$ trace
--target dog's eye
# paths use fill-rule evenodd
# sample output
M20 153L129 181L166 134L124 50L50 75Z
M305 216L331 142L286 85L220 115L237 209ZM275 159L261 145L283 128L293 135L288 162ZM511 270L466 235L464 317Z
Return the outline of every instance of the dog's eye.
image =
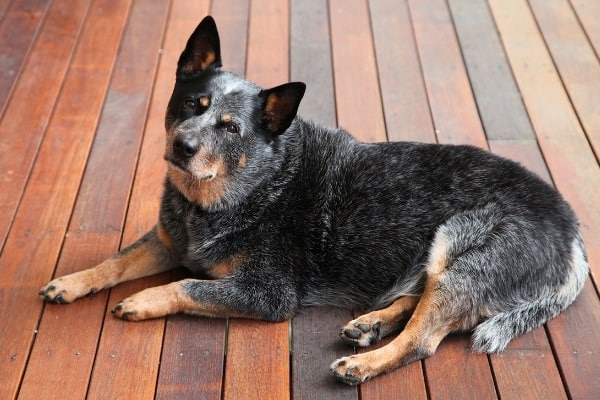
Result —
M195 110L196 108L196 102L194 99L190 98L185 98L183 102L184 107L191 110Z
M238 126L231 122L230 122L226 124L226 130L229 134L230 133L234 134L239 132L239 130Z

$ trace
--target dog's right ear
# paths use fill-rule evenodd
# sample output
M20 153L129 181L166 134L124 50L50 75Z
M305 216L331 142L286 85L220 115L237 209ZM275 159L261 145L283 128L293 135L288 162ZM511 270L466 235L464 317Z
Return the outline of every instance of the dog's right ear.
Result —
M205 70L212 67L216 68L222 66L220 51L220 42L215 20L210 16L206 16L200 23L189 38L185 48L178 61L177 74L177 79L188 80L198 77Z

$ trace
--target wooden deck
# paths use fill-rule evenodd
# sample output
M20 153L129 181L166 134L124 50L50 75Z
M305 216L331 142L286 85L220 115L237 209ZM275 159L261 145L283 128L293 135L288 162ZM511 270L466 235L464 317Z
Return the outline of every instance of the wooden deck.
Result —
M600 399L600 176L600 3L596 0L349 0L251 0L172 0L0 0L0 399L41 399L220 399L468 399ZM272 324L233 319L228 321L178 316L132 324L113 318L108 310L120 299L145 287L173 279L167 274L129 283L68 306L46 305L37 295L38 289L52 277L89 267L131 242L154 224L165 166L162 161L164 112L173 84L175 62L189 34L204 15L211 13L221 29L224 66L266 87L297 79L309 84L300 114L326 124L343 126L365 141L402 140L473 144L516 159L555 185L574 206L582 222L592 273L579 299L568 311L546 325L514 341L504 353L488 356L469 351L469 335L455 335L445 340L435 355L356 388L337 383L327 370L331 360L354 351L339 341L338 329L353 316L349 310L311 309L289 323Z

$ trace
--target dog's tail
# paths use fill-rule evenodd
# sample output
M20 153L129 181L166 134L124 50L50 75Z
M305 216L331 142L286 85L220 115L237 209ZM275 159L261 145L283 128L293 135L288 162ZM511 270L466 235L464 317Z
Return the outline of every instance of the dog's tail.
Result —
M585 253L584 244L579 234L573 242L572 247L570 268L569 273L564 283L559 289L539 299L522 304L508 311L502 312L493 316L481 323L475 328L473 336L473 350L489 353L502 351L512 339L537 327L556 316L570 305L582 289L589 272L589 266Z

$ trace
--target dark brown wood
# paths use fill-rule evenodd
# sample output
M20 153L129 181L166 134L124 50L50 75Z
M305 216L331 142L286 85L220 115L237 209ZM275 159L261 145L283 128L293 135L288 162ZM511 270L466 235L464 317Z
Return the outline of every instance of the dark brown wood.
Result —
M23 372L43 304L40 298L34 294L51 276L62 244L74 201L93 138L114 59L119 43L129 4L125 2L110 6L99 0L91 10L80 38L78 47L63 85L62 91L42 144L27 187L0 260L0 270L4 279L14 283L9 292L5 292L0 306L1 314L5 315L13 329L22 333L17 335L1 335L0 340L2 351L8 353L6 359L14 359L9 365L3 362L0 381L1 397L11 398L16 393L20 376ZM115 23L116 27L103 35L96 35L106 21Z
M29 1L15 2L11 3L7 10L5 15L1 15L4 10L5 4L0 3L0 55L2 62L2 68L0 68L0 116L2 115L15 81L17 80L25 58L32 43L35 39L37 33L48 7L49 0L27 0Z
M55 2L48 10L41 30L29 53L29 58L25 61L19 81L15 85L10 101L6 106L0 125L0 136L3 140L2 155L0 159L0 179L2 186L0 193L0 246L4 245L7 236L26 183L30 173L43 136L47 128L49 119L53 111L78 36L87 11L89 0L79 0L69 4L62 2Z
M55 276L60 276L90 267L108 257L118 249L146 114L151 91L157 56L154 50L160 45L167 8L163 2L138 2L132 10L123 39L104 106L104 112L99 125L66 239L56 271ZM66 306L47 306L43 315L20 392L21 398L41 398L48 392L58 393L66 387L73 398L83 398L86 394L106 305L107 293L102 291L97 296ZM48 377L48 363L58 369L72 372L67 374L53 374ZM128 104L128 113L120 112L124 104ZM141 37L146 45L140 46Z

